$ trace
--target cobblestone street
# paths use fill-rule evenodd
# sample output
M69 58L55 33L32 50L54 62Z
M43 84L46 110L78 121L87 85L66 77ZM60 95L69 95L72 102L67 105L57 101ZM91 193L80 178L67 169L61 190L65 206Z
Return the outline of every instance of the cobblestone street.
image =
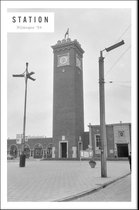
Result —
M129 202L131 201L131 176L129 175L109 185L103 189L101 189L94 193L91 193L87 195L81 197L73 200L73 202L79 202L83 201L90 202L96 201L94 202L102 202L107 201L111 202L112 201L116 202L120 202L124 201Z
M26 160L26 167L20 168L19 166L19 162L15 161L8 162L8 169L7 173L8 173L7 179L8 189L8 201L53 201L60 201L66 198L78 195L79 194L87 192L90 190L97 188L104 184L112 181L129 173L130 173L128 161L107 161L107 170L108 178L101 178L101 173L100 162L98 161L95 168L90 168L88 161L34 161Z

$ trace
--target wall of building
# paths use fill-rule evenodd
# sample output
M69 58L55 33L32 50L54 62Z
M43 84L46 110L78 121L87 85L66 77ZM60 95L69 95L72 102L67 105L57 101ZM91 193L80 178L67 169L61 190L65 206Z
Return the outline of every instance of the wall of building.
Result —
M114 142L115 152L117 153L117 157L118 155L121 156L125 154L122 154L122 151L120 153L120 149L121 151L122 149L122 146L125 151L126 154L128 151L128 155L131 149L131 128L130 124L126 123L125 124L121 123L119 124L114 124L113 126L114 138Z
M48 148L52 148L53 146L52 138L31 138L25 141L25 146L29 148L30 152L29 154L30 158L32 156L33 158L35 154L34 153L35 148L40 148L38 147L42 148L42 156L45 157L43 156L47 157L48 149ZM14 146L17 148L17 158L21 153L21 143L17 143L19 142L15 139L8 139L7 142L7 153L10 154L11 147Z
M118 124L114 124L106 125L106 129L107 145L107 156L108 158L127 157L127 156L131 150L131 123L116 123ZM90 145L89 136L91 136L91 141L94 157L99 158L101 154L101 143L100 141L100 146L96 145L96 137L99 136L100 136L100 126L98 125L91 125L91 130L90 128L91 135L89 135L89 132L85 132L83 144L84 146L84 150L87 150L89 143ZM123 135L121 136L120 137L120 132L123 132Z
M110 158L127 157L127 156L131 150L131 124L129 123L116 123L118 124L114 124L106 125L107 145L107 157ZM87 150L90 143L89 138L89 132L84 132L84 134L79 138L74 141L78 141L78 145L77 145L73 143L72 138L70 141L71 136L68 137L68 142L66 136L62 136L57 143L57 147L60 148L60 142L67 142L68 150L68 158L78 158L77 154L79 155L80 153L79 148L82 150ZM56 158L55 147L53 143L53 139L51 138L30 138L24 143L29 146L30 150L30 156L34 157L34 152L35 146L39 145L42 146L43 152L43 157ZM100 126L98 125L93 125L95 126L91 126L91 141L93 153L94 157L99 158L100 158L101 152L101 145L96 145L96 135L100 136ZM13 144L16 147L18 152L16 156L19 156L21 149L21 144L15 139L8 139L7 142L7 153L10 153L10 149ZM75 138L75 136L72 137Z
M107 125L106 128L107 144L107 156L111 158L112 157L114 157L114 138L113 125Z

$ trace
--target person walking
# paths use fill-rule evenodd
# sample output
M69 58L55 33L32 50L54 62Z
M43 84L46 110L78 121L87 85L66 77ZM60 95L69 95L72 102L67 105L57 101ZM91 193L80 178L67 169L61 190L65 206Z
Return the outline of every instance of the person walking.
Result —
M129 163L130 167L130 172L131 170L131 151L128 156Z

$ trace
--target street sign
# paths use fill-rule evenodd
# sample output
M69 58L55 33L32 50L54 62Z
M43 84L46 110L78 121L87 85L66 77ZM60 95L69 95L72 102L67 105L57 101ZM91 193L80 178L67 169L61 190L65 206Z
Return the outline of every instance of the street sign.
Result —
M91 150L85 151L87 150L81 150L80 153L80 157L83 158L89 158L93 156L93 151Z
M28 136L25 136L25 142L28 142Z
M16 142L17 144L21 144L22 142L23 134L16 134Z

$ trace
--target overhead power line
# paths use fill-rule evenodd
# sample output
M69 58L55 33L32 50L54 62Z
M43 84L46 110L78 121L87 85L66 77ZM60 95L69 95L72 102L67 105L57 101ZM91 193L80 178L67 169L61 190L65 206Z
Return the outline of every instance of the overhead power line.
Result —
M118 86L127 88L131 88L131 84L130 86L131 82L132 81L109 81L104 83L109 84L113 84Z
M132 86L128 85L116 84L115 85L126 88L132 88L130 87Z
M106 73L105 76L109 75L107 74L110 73L112 71L115 66L119 61L131 47L131 44L120 56L114 63L111 67Z
M128 25L121 35L119 37L115 42L116 43L123 38L123 34L124 36L129 29L130 29L131 25L132 24ZM105 56L105 59L108 55L108 54Z
M124 31L121 35L117 40L118 41L122 38L125 33L126 35L126 33L129 29L131 26L130 24Z
M126 83L131 83L131 81L114 81L110 80L112 81L108 81L104 83L123 83L121 84Z

